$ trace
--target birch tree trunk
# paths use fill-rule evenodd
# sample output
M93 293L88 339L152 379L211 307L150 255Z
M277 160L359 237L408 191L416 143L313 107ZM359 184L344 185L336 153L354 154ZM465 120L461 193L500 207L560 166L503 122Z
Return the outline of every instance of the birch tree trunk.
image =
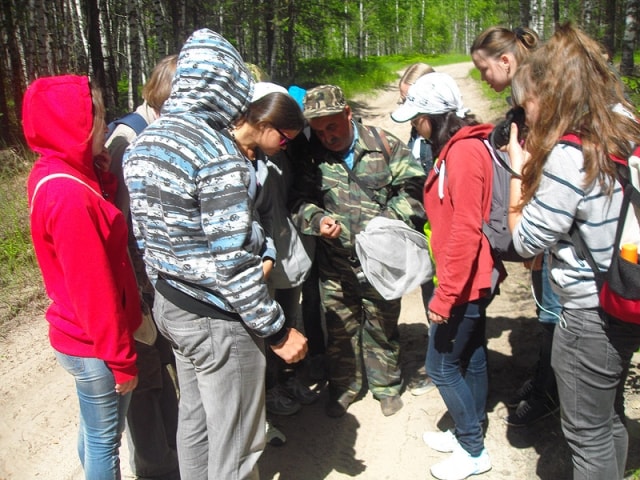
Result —
M343 56L348 58L349 53L348 30L349 25L348 24L348 0L344 0L344 15L345 17L343 25Z
M88 54L89 50L87 37L85 32L83 16L83 12L81 4L81 0L68 0L71 14L70 16L71 28L73 32L73 43L76 47L81 46L80 51L76 50L78 69L81 71L89 71L89 67Z
M364 16L364 11L363 0L359 0L358 25L358 46L357 44L358 52L358 58L362 60L365 56L364 47L364 37L365 33Z
M638 24L639 0L626 0L625 9L625 27L622 42L622 52L620 68L621 74L625 76L633 75L634 69L634 62L633 53L635 48L638 31Z

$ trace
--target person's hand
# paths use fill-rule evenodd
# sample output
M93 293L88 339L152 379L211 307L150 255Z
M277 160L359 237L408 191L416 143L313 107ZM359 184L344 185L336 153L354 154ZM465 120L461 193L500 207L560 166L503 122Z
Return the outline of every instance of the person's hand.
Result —
M341 226L338 220L333 219L333 218L328 216L324 216L320 222L320 235L326 238L334 239L339 237L341 232Z
M263 274L264 276L265 281L267 280L274 266L274 262L271 258L266 258L262 263Z
M284 341L280 344L276 346L271 346L273 352L289 364L296 363L302 360L306 355L308 349L307 342L307 338L294 328L290 328Z
M105 148L101 153L95 156L93 160L94 161L94 165L98 171L106 172L110 170L110 167L112 160L110 155Z
M525 150L522 147L518 139L518 126L514 121L510 127L510 133L509 142L506 147L503 147L506 151L508 153L512 169L519 174L521 174L523 166L531 155Z
M428 317L429 321L438 324L448 323L448 318L445 317L429 309L428 313Z
M124 395L132 391L137 387L138 381L138 377L137 374L134 378L128 381L121 384L116 384L115 387L116 392L121 395Z

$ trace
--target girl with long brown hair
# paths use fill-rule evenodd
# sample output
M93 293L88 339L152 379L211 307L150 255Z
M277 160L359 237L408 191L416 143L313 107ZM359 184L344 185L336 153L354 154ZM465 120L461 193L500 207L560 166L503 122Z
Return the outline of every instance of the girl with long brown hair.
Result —
M613 244L623 193L610 155L628 158L633 145L640 143L640 127L631 113L634 109L625 99L621 85L606 59L602 47L577 28L566 24L559 27L547 44L531 55L514 76L512 90L515 103L524 107L529 131L523 151L517 141L517 128L512 126L511 139L508 149L514 169L522 172L522 178L512 177L509 222L516 248L521 255L534 255L547 248L551 252L550 281L563 306L559 325L555 330L552 351L552 364L558 385L563 431L572 451L574 479L600 478L623 479L628 447L628 436L624 423L623 389L632 353L640 347L640 327L609 316L600 309L594 273L577 251L570 232L575 228L593 255L600 269L605 271L614 255L618 254ZM581 148L561 142L561 137L570 133L580 137Z

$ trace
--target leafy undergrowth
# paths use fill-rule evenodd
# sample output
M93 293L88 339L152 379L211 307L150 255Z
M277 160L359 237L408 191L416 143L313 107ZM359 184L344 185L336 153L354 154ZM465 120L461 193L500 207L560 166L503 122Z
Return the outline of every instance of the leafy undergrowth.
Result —
M26 193L26 179L33 157L27 152L22 152L16 149L5 149L0 152L0 318L0 335L6 334L8 324L23 313L40 313L46 304L46 297L31 243Z

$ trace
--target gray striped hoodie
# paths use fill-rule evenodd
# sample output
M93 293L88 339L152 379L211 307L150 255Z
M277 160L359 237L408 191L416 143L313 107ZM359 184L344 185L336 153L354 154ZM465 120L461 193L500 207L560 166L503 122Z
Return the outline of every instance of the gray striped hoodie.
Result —
M134 232L144 255L144 259L151 281L155 283L160 275L173 287L205 303L238 315L249 328L261 337L281 337L284 318L281 308L270 298L263 277L260 257L256 249L254 207L256 184L253 169L224 130L245 112L249 104L253 88L251 75L239 54L223 37L207 28L196 32L189 38L180 52L170 97L164 105L160 118L147 127L129 147L124 157L125 180L130 193Z
M597 180L589 186L584 185L584 160L581 150L568 145L559 144L551 151L544 166L542 179L534 197L524 208L522 219L513 233L514 244L518 253L527 257L549 248L551 252L550 272L552 287L565 308L593 308L599 305L593 272L585 260L578 258L569 235L570 226L575 222L583 239L601 270L608 268L612 254L618 217L622 200L622 190L620 184L616 183L613 195L608 197L601 189Z

